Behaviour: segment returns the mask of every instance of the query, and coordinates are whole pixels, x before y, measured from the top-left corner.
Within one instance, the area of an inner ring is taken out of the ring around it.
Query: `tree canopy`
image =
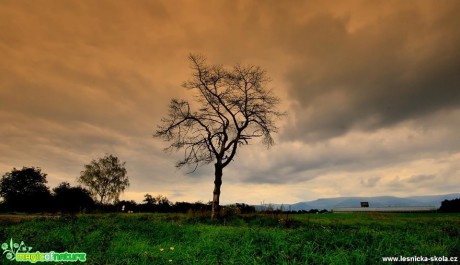
[[[105,155],[105,156],[96,160],[92,160],[90,164],[85,165],[85,170],[81,172],[78,182],[86,186],[94,197],[98,198],[99,203],[106,204],[119,199],[119,195],[129,186],[129,180],[125,166],[126,162],[120,162],[117,156],[110,155]]]
[[[46,184],[47,182],[46,178],[47,174],[43,173],[40,168],[30,167],[24,167],[19,170],[15,168],[10,172],[5,173],[0,180],[0,196],[3,197],[7,209],[17,211],[29,211],[36,212],[46,210],[52,197]]]
[[[63,182],[53,189],[56,210],[63,212],[69,212],[73,213],[88,210],[94,205],[94,202],[89,191],[79,186],[73,187],[72,188],[68,182]]]

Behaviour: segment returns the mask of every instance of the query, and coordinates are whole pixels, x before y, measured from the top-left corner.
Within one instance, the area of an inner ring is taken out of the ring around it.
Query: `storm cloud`
[[[460,77],[457,73],[460,68],[460,52],[457,48],[460,44],[460,35],[455,30],[460,24],[460,19],[454,14],[459,11],[458,5],[452,2],[443,2],[439,4],[415,5],[387,14],[375,13],[378,18],[354,30],[349,29],[350,17],[335,17],[331,15],[320,15],[305,22],[287,37],[293,40],[290,49],[298,60],[287,76],[290,97],[296,102],[295,123],[285,137],[295,137],[313,141],[342,135],[351,130],[373,131],[409,120],[417,120],[438,111],[458,108],[460,104]]]
[[[151,137],[172,98],[192,98],[191,94],[180,85],[190,77],[188,53],[205,54],[211,64],[233,65],[237,63],[260,65],[273,80],[268,86],[282,99],[280,110],[289,114],[279,122],[280,131],[275,137],[276,145],[267,150],[256,141],[240,149],[235,161],[225,168],[222,190],[222,203],[294,202],[322,197],[387,195],[408,196],[458,192],[460,168],[460,74],[460,32],[460,4],[455,1],[229,1],[133,1],[129,3],[107,0],[90,2],[41,0],[33,1],[3,0],[0,5],[0,169],[3,173],[24,166],[40,166],[47,175],[51,187],[64,180],[73,183],[86,162],[110,152],[126,162],[131,185],[123,198],[141,201],[145,193],[166,195],[173,201],[207,201],[212,197],[213,166],[205,166],[190,174],[188,169],[178,170],[173,166],[182,153],[163,153],[167,144]]]

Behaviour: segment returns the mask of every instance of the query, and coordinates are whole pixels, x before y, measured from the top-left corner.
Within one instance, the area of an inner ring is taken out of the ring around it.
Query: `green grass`
[[[381,262],[383,256],[460,256],[460,214],[354,214],[280,215],[252,215],[234,216],[230,219],[214,222],[205,217],[190,218],[185,215],[171,214],[117,214],[69,216],[46,218],[26,218],[21,221],[4,219],[0,223],[0,243],[7,242],[12,238],[16,242],[24,241],[27,245],[33,247],[32,251],[87,252],[87,264],[249,264],[392,264]],[[9,261],[3,256],[0,260],[0,264],[18,264]]]

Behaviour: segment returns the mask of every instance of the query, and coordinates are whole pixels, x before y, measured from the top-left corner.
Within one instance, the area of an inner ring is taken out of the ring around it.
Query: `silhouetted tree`
[[[236,203],[235,206],[240,209],[240,211],[242,214],[255,213],[255,207],[244,203]]]
[[[442,201],[441,206],[439,210],[441,212],[449,212],[453,213],[455,212],[460,213],[460,198],[456,198],[458,199],[448,200],[446,200]]]
[[[20,170],[15,168],[10,172],[5,173],[0,181],[0,196],[3,197],[5,208],[12,211],[18,211],[35,212],[50,210],[51,195],[47,186],[45,185],[47,182],[46,178],[47,174],[41,172],[41,168],[29,167],[24,167]]]
[[[159,205],[171,205],[171,203],[167,197],[160,194],[155,197],[155,202]]]
[[[121,201],[120,201],[115,204],[117,211],[130,212],[137,212],[138,210],[138,205],[134,200],[126,201],[128,200],[123,200]]]
[[[97,160],[92,160],[90,164],[85,165],[85,170],[81,172],[78,182],[86,186],[94,197],[99,197],[99,204],[106,204],[114,201],[118,201],[119,196],[129,185],[129,181],[125,167],[125,162],[121,163],[117,157],[112,155],[107,155]]]
[[[188,202],[176,202],[174,205],[174,211],[177,212],[185,213],[190,210],[193,210],[193,204]]]
[[[54,198],[56,210],[63,212],[68,212],[72,213],[86,211],[91,209],[95,204],[93,200],[89,191],[79,186],[71,187],[69,183],[63,181],[61,184],[53,189],[54,194]]]
[[[150,194],[146,194],[145,193],[143,202],[145,202],[145,204],[154,205],[156,203],[156,199],[151,195]]]
[[[264,70],[256,66],[243,66],[237,65],[229,70],[217,65],[207,65],[204,56],[190,55],[193,72],[192,80],[184,83],[184,87],[196,92],[195,100],[198,105],[196,111],[192,111],[190,104],[187,100],[172,99],[169,106],[169,115],[163,119],[154,136],[162,138],[171,143],[167,150],[184,150],[184,158],[177,163],[177,167],[194,164],[196,169],[199,165],[214,162],[215,172],[212,208],[211,218],[218,217],[220,207],[219,202],[223,173],[223,169],[233,160],[239,146],[247,145],[250,139],[261,137],[264,144],[268,147],[274,143],[272,133],[277,131],[274,119],[284,115],[277,111],[276,107],[279,101],[266,86],[268,79]]]
[[[190,203],[188,202],[176,202],[174,205],[174,211],[176,212],[187,213],[188,211],[195,212],[199,212],[203,213],[211,210],[211,205],[209,204],[205,204],[201,202]]]
[[[149,194],[145,194],[144,197],[143,204],[140,204],[139,207],[140,211],[147,212],[155,212],[157,209],[156,200],[153,196]]]
[[[156,199],[157,208],[159,212],[168,212],[172,210],[172,204],[167,197],[160,194],[161,195],[156,196],[155,201]]]

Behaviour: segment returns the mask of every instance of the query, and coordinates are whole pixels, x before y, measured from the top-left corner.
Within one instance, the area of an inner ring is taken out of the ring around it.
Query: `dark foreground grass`
[[[19,220],[0,219],[0,243],[7,242],[12,238],[15,242],[23,241],[35,251],[48,252],[87,252],[87,264],[334,264],[392,264],[382,262],[382,256],[460,256],[460,214],[364,214],[332,214],[310,215],[259,215],[235,216],[229,220],[211,222],[208,218],[192,217],[175,214],[116,214],[51,217]],[[0,264],[18,264],[7,260],[3,255],[0,260]]]

